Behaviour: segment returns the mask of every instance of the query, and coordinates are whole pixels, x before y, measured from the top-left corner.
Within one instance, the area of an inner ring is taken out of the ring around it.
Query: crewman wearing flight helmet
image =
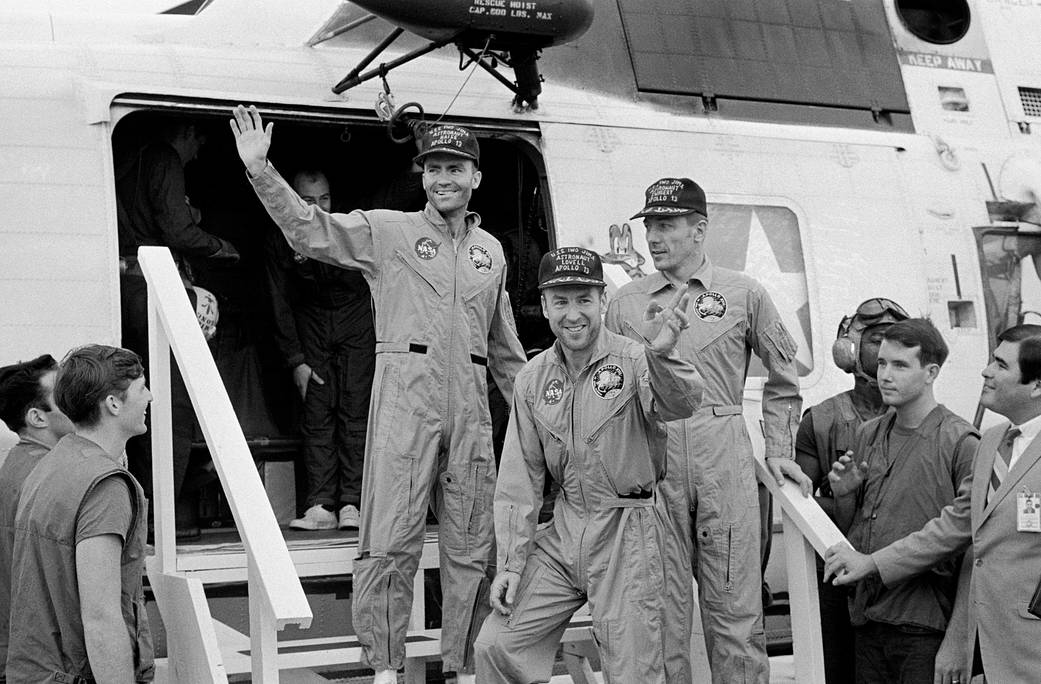
[[[478,139],[464,127],[435,125],[422,138],[416,161],[423,166],[423,185],[429,202],[421,213],[382,210],[329,213],[303,202],[267,161],[273,123],[265,129],[257,109],[238,106],[231,124],[237,147],[258,196],[293,248],[304,256],[362,272],[374,298],[377,358],[367,436],[362,492],[359,555],[354,566],[353,622],[368,664],[376,670],[375,684],[396,682],[396,670],[404,665],[406,631],[411,611],[413,580],[422,552],[427,508],[432,494],[439,523],[440,568],[443,593],[442,626],[443,670],[456,672],[461,682],[473,681],[471,641],[488,610],[486,575],[493,547],[491,503],[496,477],[487,394],[487,370],[507,401],[512,395],[514,378],[525,361],[505,287],[505,262],[500,242],[480,227],[480,217],[466,208],[481,180]]]

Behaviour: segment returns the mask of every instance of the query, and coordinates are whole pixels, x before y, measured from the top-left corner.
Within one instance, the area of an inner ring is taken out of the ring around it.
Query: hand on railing
[[[825,555],[824,583],[830,582],[837,586],[848,585],[878,573],[878,567],[870,555],[857,552],[847,543],[840,543],[829,548]]]

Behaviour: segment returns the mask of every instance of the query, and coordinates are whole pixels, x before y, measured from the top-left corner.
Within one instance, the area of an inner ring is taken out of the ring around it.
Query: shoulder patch
[[[600,398],[608,400],[615,398],[620,394],[624,386],[625,379],[623,371],[618,365],[612,364],[608,364],[601,367],[595,371],[591,379],[592,386],[594,391]]]
[[[481,273],[489,273],[492,269],[493,260],[490,253],[484,246],[477,244],[469,246],[468,253],[469,259],[475,270]]]

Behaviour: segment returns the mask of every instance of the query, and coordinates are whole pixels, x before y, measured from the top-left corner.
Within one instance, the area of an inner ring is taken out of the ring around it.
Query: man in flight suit
[[[438,519],[443,603],[442,651],[444,671],[469,672],[472,667],[471,640],[488,609],[486,576],[493,543],[491,500],[496,475],[488,407],[486,369],[506,399],[512,398],[513,380],[525,361],[506,291],[504,258],[500,243],[480,227],[480,216],[466,210],[472,191],[480,185],[479,146],[472,132],[457,126],[435,126],[423,137],[419,156],[428,203],[421,213],[382,210],[332,214],[303,202],[267,162],[273,124],[264,127],[256,108],[237,107],[231,124],[238,149],[256,192],[294,250],[310,258],[362,271],[374,298],[377,360],[366,445],[358,558],[355,563],[353,613],[355,629],[378,684],[395,681],[395,670],[404,664],[406,630],[412,602],[412,582],[422,550],[427,509],[432,495]]]
[[[368,286],[359,271],[344,269],[304,257],[290,249],[280,231],[271,231],[267,247],[266,271],[274,320],[276,346],[293,375],[294,383],[303,401],[302,431],[304,443],[304,460],[308,476],[307,510],[304,516],[290,522],[290,528],[307,530],[358,528],[361,483],[368,409],[375,361],[371,298]],[[328,179],[321,171],[303,170],[294,175],[292,187],[305,202],[331,212],[332,201]]]
[[[682,329],[688,327],[684,290],[679,290],[666,307],[650,311],[644,347],[601,327],[601,317],[607,306],[600,256],[580,247],[562,247],[542,257],[539,278],[543,311],[558,342],[527,364],[518,376],[494,504],[500,571],[491,587],[492,612],[476,641],[478,679],[482,684],[548,681],[558,643],[573,613],[588,601],[606,683],[665,682],[663,643],[663,555],[668,511],[656,490],[666,471],[666,421],[690,417],[700,403],[704,383],[693,365],[673,354]],[[547,471],[560,484],[551,525],[536,532]]]
[[[834,362],[842,371],[855,375],[854,388],[833,396],[810,408],[803,414],[796,439],[796,461],[810,478],[819,505],[834,519],[835,501],[827,478],[833,464],[851,448],[855,431],[861,424],[886,412],[888,406],[884,403],[877,379],[878,353],[884,334],[892,324],[910,318],[905,310],[895,302],[884,298],[872,298],[860,304],[852,316],[845,316],[840,323],[833,351]],[[828,684],[845,684],[855,680],[853,633],[847,602],[848,591],[823,582],[823,561],[818,557],[818,577],[825,675]]]
[[[760,556],[760,512],[751,444],[741,407],[750,354],[755,352],[769,372],[761,395],[767,463],[779,483],[786,475],[798,481],[808,496],[810,482],[793,461],[794,433],[802,409],[795,363],[796,346],[764,287],[748,275],[714,266],[703,251],[708,224],[705,192],[690,179],[663,178],[647,188],[645,208],[632,218],[644,217],[649,251],[658,272],[624,285],[608,307],[605,325],[613,331],[638,337],[630,322],[639,321],[649,304],[662,305],[685,287],[691,292],[690,330],[679,340],[677,355],[694,363],[706,382],[702,406],[690,419],[669,425],[668,476],[661,489],[677,527],[673,540],[680,546],[667,559],[679,566],[666,573],[670,627],[667,631],[666,655],[670,681],[690,681],[689,643],[692,603],[691,562],[698,585],[702,620],[713,683],[768,682],[769,670],[762,616]]]

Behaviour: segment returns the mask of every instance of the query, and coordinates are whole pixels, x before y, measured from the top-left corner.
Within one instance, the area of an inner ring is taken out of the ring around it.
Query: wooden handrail
[[[204,338],[169,250],[164,247],[141,247],[138,254],[140,266],[147,282],[150,307],[157,315],[181,372],[251,564],[250,587],[259,589],[278,630],[291,623],[305,628],[311,625],[312,613],[235,413],[211,353]],[[153,351],[152,365],[162,364]]]

